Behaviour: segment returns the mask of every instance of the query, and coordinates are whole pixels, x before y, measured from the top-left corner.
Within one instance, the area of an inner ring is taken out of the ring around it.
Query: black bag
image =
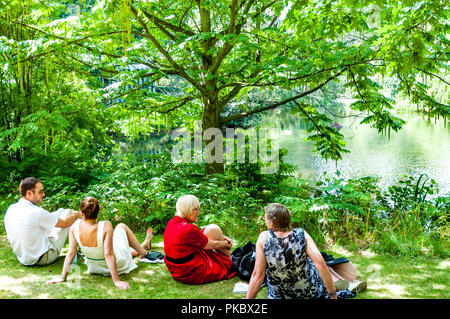
[[[328,266],[333,266],[339,264],[345,263],[350,261],[350,260],[344,257],[334,258],[333,255],[329,254],[328,254],[325,252],[321,252],[323,258]]]
[[[256,255],[256,246],[250,240],[245,246],[236,248],[231,254],[232,264],[232,268],[236,273],[238,277],[242,280],[249,281],[251,277],[254,268]]]

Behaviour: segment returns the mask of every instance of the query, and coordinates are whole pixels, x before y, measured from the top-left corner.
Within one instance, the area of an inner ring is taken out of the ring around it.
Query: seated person
[[[42,181],[33,177],[27,177],[22,180],[19,186],[21,197],[17,203],[10,205],[4,217],[4,224],[8,239],[12,249],[21,264],[28,266],[36,265],[43,266],[53,263],[58,257],[67,238],[70,227],[81,215],[80,211],[75,211],[68,209],[59,209],[55,212],[51,213],[44,209],[37,206],[42,200],[44,196],[44,189]]]
[[[261,233],[256,244],[256,253],[255,266],[250,281],[246,298],[255,298],[266,275],[267,279],[267,293],[269,299],[281,299],[302,298],[306,299],[325,298],[335,299],[354,295],[347,290],[336,292],[330,272],[321,254],[310,235],[302,228],[291,229],[291,222],[290,211],[282,205],[277,203],[273,203],[265,207],[265,222],[268,230]]]
[[[153,232],[151,228],[147,230],[147,236],[143,243],[139,244],[138,240],[130,229],[123,223],[117,225],[114,231],[111,222],[107,221],[97,221],[97,217],[100,210],[99,204],[96,198],[92,197],[87,197],[81,201],[81,209],[82,219],[75,223],[70,231],[69,242],[69,250],[64,263],[61,277],[46,282],[46,284],[60,283],[65,282],[73,260],[77,252],[78,244],[85,257],[85,263],[90,274],[111,275],[114,285],[120,289],[129,289],[129,283],[120,280],[119,275],[128,273],[138,267],[133,261],[133,257],[140,255],[142,259],[147,254],[146,250],[150,249]]]
[[[200,284],[229,279],[235,275],[235,272],[231,270],[232,265],[231,258],[230,259],[232,243],[231,239],[223,235],[222,230],[215,224],[208,225],[201,230],[193,223],[197,221],[197,218],[200,213],[199,209],[200,205],[198,199],[192,195],[184,195],[177,200],[176,207],[177,211],[173,219],[168,222],[164,235],[164,239],[165,263],[173,278],[177,281],[188,284]]]

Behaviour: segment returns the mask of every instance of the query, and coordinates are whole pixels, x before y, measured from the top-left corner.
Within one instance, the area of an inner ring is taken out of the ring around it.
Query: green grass
[[[122,275],[121,279],[130,283],[130,289],[124,291],[115,288],[110,277],[87,274],[82,258],[78,258],[77,268],[69,274],[67,283],[56,285],[44,285],[45,281],[60,275],[63,266],[64,256],[60,257],[54,264],[44,267],[27,267],[20,264],[11,250],[3,226],[3,216],[1,216],[0,227],[0,299],[7,298],[30,298],[34,299],[43,298],[108,299],[112,298],[123,299],[156,299],[160,298],[169,299],[177,298],[196,299],[240,299],[245,295],[232,293],[235,284],[241,281],[238,277],[225,281],[201,285],[187,285],[176,282],[169,273],[164,264],[153,264],[139,263],[137,269],[126,275]],[[346,256],[358,267],[359,278],[368,282],[368,290],[357,295],[356,299],[403,298],[449,298],[449,260],[430,258],[397,258],[389,256],[381,256],[366,252],[361,255],[349,252],[341,248],[336,248],[330,251],[335,256]],[[156,234],[153,240],[153,250],[163,252],[162,234]],[[264,288],[258,293],[258,298],[266,298],[266,289]],[[138,234],[138,239],[143,239],[144,234]],[[255,241],[254,237],[248,239]]]

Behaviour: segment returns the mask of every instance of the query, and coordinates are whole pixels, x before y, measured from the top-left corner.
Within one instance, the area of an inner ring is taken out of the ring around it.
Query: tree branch
[[[210,66],[209,70],[212,74],[216,73],[224,59],[229,53],[233,49],[235,42],[233,43],[226,42],[223,46]],[[243,27],[247,21],[247,19],[243,18],[240,24],[235,25],[235,16],[233,16],[233,10],[230,15],[230,24],[228,29],[221,32],[222,35],[227,34],[240,34]],[[263,12],[277,2],[273,1],[262,7],[258,12],[253,15],[253,19],[257,17]],[[242,15],[243,17],[248,14],[252,5],[254,1],[249,1]],[[232,6],[233,9],[233,3]]]
[[[258,83],[261,79],[255,81],[255,82],[248,84],[241,82],[234,82],[225,84],[219,87],[218,90],[221,90],[227,87],[233,86],[252,87],[277,86],[286,82],[287,81],[291,82],[303,79],[314,76],[320,74],[324,72],[331,71],[335,70],[342,66],[337,66],[335,67],[325,68],[315,72],[295,77],[273,82]],[[353,63],[349,64],[345,64],[345,68],[346,67],[352,66],[360,64],[365,64],[371,61],[381,60],[379,59],[369,59],[371,60],[360,61]],[[249,79],[254,78],[254,75],[250,75]]]
[[[195,33],[189,30],[184,29],[178,26],[174,25],[151,14],[142,9],[141,10],[147,18],[162,30],[162,26],[166,27],[167,28],[172,31],[182,33],[188,36],[192,36],[196,34]]]
[[[406,80],[402,79],[401,75],[397,72],[397,75],[400,80],[406,87],[408,91],[408,96],[411,97],[411,88],[409,84],[407,83],[406,79],[404,79]]]
[[[359,89],[359,87],[357,83],[354,75],[352,71],[350,66],[348,69],[352,77],[353,83],[354,83],[356,88],[359,95],[363,101],[367,106],[368,109],[373,113],[375,112],[370,108],[370,104],[368,103],[367,102]]]
[[[143,83],[143,84],[135,88],[129,90],[125,92],[123,92],[110,98],[105,99],[100,102],[97,103],[92,106],[96,106],[121,97],[137,91],[145,87],[149,83]]]
[[[300,105],[297,101],[293,100],[293,101],[297,106],[302,113],[309,119],[320,133],[323,136],[327,137],[328,140],[329,138],[330,137],[323,132],[322,132],[321,128],[316,123],[309,115]]]
[[[345,116],[336,114],[328,109],[326,106],[321,103],[319,99],[314,96],[311,96],[311,98],[315,100],[317,104],[331,115],[338,118],[345,118],[356,117],[358,118],[366,116],[363,113],[359,114],[343,115]],[[296,101],[293,102],[297,103]]]
[[[219,102],[219,110],[221,111],[240,91],[243,87],[244,86],[237,85]]]
[[[227,34],[231,34],[234,33],[235,24],[236,20],[237,10],[238,10],[237,5],[238,0],[232,0],[230,7],[230,21],[228,29]]]
[[[430,19],[434,17],[438,12],[442,10],[442,9],[450,0],[447,0],[441,7],[423,22],[419,22],[416,24],[407,29],[407,31],[409,31],[413,29],[422,24],[423,24],[427,23]]]
[[[239,93],[242,88],[247,87],[244,85],[238,84],[219,102],[219,109],[220,111]],[[253,78],[257,76],[261,71],[262,70],[257,70],[251,74],[250,78]],[[257,80],[256,82],[260,81],[261,80]]]
[[[191,101],[200,97],[201,96],[190,96],[178,101],[175,102],[175,101],[168,103],[169,104],[181,102],[181,103],[175,106],[170,108],[170,109],[163,111],[158,112],[162,114],[167,114],[181,107],[187,103],[187,102]]]
[[[273,109],[310,94],[318,90],[332,80],[336,78],[349,68],[345,68],[316,87],[307,91],[294,96],[290,98],[284,100],[262,108],[257,109],[241,114],[234,115],[226,117],[221,119],[220,122],[222,124],[235,120],[243,118],[258,113],[268,110]]]
[[[73,44],[77,45],[89,51],[93,51],[93,48],[86,47],[79,43],[77,43],[96,36],[102,37],[103,36],[122,33],[124,31],[115,31],[111,32],[102,33],[97,35],[88,35],[81,38],[75,40],[69,41],[63,46],[67,46]],[[56,38],[64,41],[68,40],[66,38],[50,33],[33,26],[31,26],[19,21],[10,21],[10,23],[15,23],[20,25],[24,27],[38,32],[50,37]],[[24,62],[56,51],[55,49],[50,51],[41,53],[35,56],[32,56],[20,62]],[[101,55],[105,55],[116,58],[121,58],[121,56],[111,54],[104,52],[100,52]],[[1,19],[6,20],[5,16],[0,16]]]
[[[95,66],[89,63],[74,57],[68,54],[66,54],[64,53],[66,57],[68,57],[73,60],[88,67],[94,68],[109,74],[118,74],[119,72],[120,71],[107,69],[99,66]],[[105,78],[110,77],[110,75],[100,74],[101,75],[97,75]]]
[[[162,53],[164,56],[180,75],[188,81],[204,95],[209,96],[207,91],[199,82],[195,80],[186,73],[184,69],[177,64],[170,55],[160,44],[156,38],[152,35],[144,21],[140,18],[138,13],[136,9],[131,6],[130,8],[133,14],[143,28],[146,32],[146,37],[153,43],[160,53]]]
[[[194,0],[191,0],[191,2],[187,9],[184,12],[181,18],[180,19],[178,27],[181,28],[181,25],[184,18],[192,7],[193,3]]]
[[[445,80],[439,76],[432,73],[424,70],[420,68],[415,67],[415,69],[416,69],[424,73],[437,78],[448,85],[450,85],[450,83]]]
[[[60,66],[64,67],[71,71],[76,72],[83,75],[94,77],[99,77],[108,78],[107,76],[100,74],[95,74],[87,72],[82,71],[77,68],[72,67],[65,63],[61,63],[54,60],[53,59],[53,63]]]

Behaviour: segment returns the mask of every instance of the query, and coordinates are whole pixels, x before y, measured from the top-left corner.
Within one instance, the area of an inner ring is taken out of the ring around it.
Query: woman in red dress
[[[192,195],[184,195],[179,198],[176,205],[177,211],[173,219],[168,222],[164,235],[164,239],[165,263],[173,278],[177,281],[188,284],[200,284],[229,279],[235,275],[235,272],[231,270],[232,264],[230,256],[232,243],[231,239],[223,235],[222,230],[217,225],[213,224],[207,226],[201,230],[197,226],[191,223],[197,222],[197,218],[200,213],[198,199]]]

